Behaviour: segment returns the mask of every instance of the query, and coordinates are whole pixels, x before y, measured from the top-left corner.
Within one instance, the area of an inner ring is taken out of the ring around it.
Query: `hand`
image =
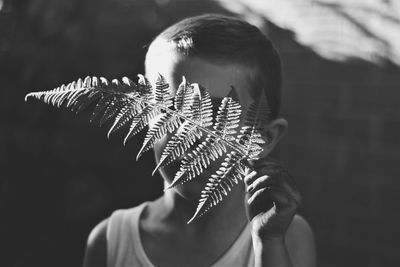
[[[246,187],[247,193],[245,206],[247,207],[247,214],[252,226],[252,236],[262,241],[266,240],[283,239],[290,224],[301,201],[301,196],[292,177],[282,166],[276,163],[269,162],[265,159],[261,159],[254,164],[254,171],[247,175],[244,179]]]

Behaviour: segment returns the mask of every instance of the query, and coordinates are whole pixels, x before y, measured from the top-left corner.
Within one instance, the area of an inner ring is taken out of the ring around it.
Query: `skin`
[[[280,141],[287,128],[287,121],[281,118],[269,122],[266,128],[272,140],[269,144],[264,146],[263,158],[253,163],[255,171],[246,176],[243,183],[233,188],[232,192],[221,202],[204,216],[187,225],[197,206],[199,195],[207,180],[207,175],[203,175],[183,185],[166,191],[163,196],[148,205],[140,219],[141,240],[147,256],[155,266],[208,266],[220,258],[235,240],[249,222],[250,223],[255,259],[255,266],[283,266],[312,267],[316,265],[314,238],[310,226],[303,218],[295,214],[301,200],[301,196],[291,175],[281,166],[268,160],[268,155]],[[162,73],[173,88],[177,88],[183,74],[189,82],[197,82],[207,89],[213,99],[218,99],[227,95],[232,85],[237,89],[240,103],[244,109],[252,102],[247,81],[251,70],[246,67],[235,64],[216,64],[201,58],[188,58],[178,55],[170,44],[157,38],[150,47],[146,59],[146,76],[154,83],[158,73]],[[87,247],[84,266],[106,266],[107,244],[105,236],[108,220],[103,220],[90,234]],[[178,167],[176,163],[160,170],[166,186],[171,182]],[[161,152],[170,136],[166,135],[154,148],[155,158],[158,163]],[[219,166],[218,161],[210,166],[211,170]]]

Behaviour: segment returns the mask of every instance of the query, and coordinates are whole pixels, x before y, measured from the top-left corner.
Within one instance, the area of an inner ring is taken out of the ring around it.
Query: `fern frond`
[[[189,223],[206,213],[209,209],[218,204],[228,193],[235,184],[244,177],[249,170],[249,166],[245,163],[249,160],[257,160],[259,155],[263,150],[261,146],[270,140],[264,140],[261,133],[270,120],[270,109],[263,91],[261,96],[249,106],[246,113],[244,125],[240,130],[240,135],[236,136],[236,141],[240,146],[244,148],[242,154],[235,151],[230,152],[225,159],[225,161],[217,172],[211,176],[205,188],[202,192],[196,212],[188,222]]]
[[[68,97],[69,99],[66,106],[68,107],[73,103],[75,99],[84,93],[86,91],[76,90],[75,92],[71,93],[72,94]],[[75,83],[72,83],[71,86],[73,88],[84,88],[82,79],[77,79],[79,80]],[[86,77],[85,82],[87,79]]]
[[[247,126],[243,126],[240,131],[241,134],[237,136],[237,140],[236,138],[237,143],[244,147],[245,147],[245,155],[251,160],[257,160],[258,158],[257,156],[261,153],[263,149],[262,149],[261,145],[266,143],[266,142],[262,137],[258,130],[253,127]]]
[[[216,117],[216,122],[213,127],[215,131],[221,138],[225,140],[230,141],[234,140],[234,134],[237,132],[233,129],[238,128],[240,119],[241,111],[241,107],[239,103],[234,100],[230,97],[223,98]]]
[[[104,112],[103,116],[100,118],[99,122],[99,126],[103,126],[105,122],[112,118],[122,110],[129,102],[128,98],[124,95],[115,95],[111,100],[105,109]]]
[[[191,103],[189,107],[191,111],[191,119],[196,122],[202,127],[208,127],[212,125],[213,117],[213,108],[211,98],[208,92],[204,88],[197,84],[193,84],[193,96],[191,100]]]
[[[111,133],[115,132],[116,131],[122,127],[134,117],[137,113],[141,111],[140,105],[137,102],[133,101],[128,101],[125,106],[121,108],[119,112],[116,116],[112,126],[110,128],[107,134],[107,137],[109,137]]]
[[[171,107],[173,104],[173,98],[171,90],[169,85],[161,74],[159,74],[156,82],[155,91],[154,89],[155,94],[154,98],[156,103],[163,106],[167,108]]]
[[[165,166],[177,159],[182,155],[193,145],[196,140],[201,138],[202,132],[197,126],[190,122],[186,121],[178,128],[177,133],[171,137],[163,151],[159,161],[152,173],[153,175],[160,167]]]
[[[248,107],[245,118],[244,123],[247,126],[255,127],[256,129],[261,130],[271,121],[271,112],[270,107],[268,104],[266,96],[263,90],[262,92],[258,98]]]
[[[177,128],[178,128],[181,123],[180,119],[172,114],[170,113],[162,113],[155,124],[147,133],[144,141],[142,147],[138,153],[136,159],[138,160],[141,155],[148,150],[153,147],[155,143],[163,137],[167,132],[171,133]]]
[[[114,95],[110,94],[102,94],[102,95],[97,103],[94,108],[89,120],[91,123],[98,117],[102,116],[103,113],[113,100],[115,97]]]
[[[154,118],[161,112],[160,105],[164,108],[170,108],[173,104],[173,99],[169,85],[163,76],[159,74],[157,78],[154,94],[154,98],[148,99],[153,102],[159,106],[154,106],[150,104],[145,107],[139,115],[134,117],[129,131],[124,140],[124,145],[128,139],[139,132]],[[168,131],[173,131],[180,123],[179,118],[170,113],[160,115],[152,130],[147,132],[146,138],[142,147],[137,156],[137,160],[141,155],[141,154],[151,148],[154,144],[157,141]],[[148,94],[151,86],[145,77],[142,77],[144,91]]]
[[[253,160],[257,160],[259,155],[263,150],[261,146],[270,140],[264,140],[261,133],[263,132],[265,127],[271,119],[271,112],[265,96],[264,92],[262,92],[261,96],[248,107],[246,114],[244,124],[240,131],[240,135],[236,136],[236,142],[240,145],[244,147],[245,154],[249,159]]]
[[[187,84],[184,77],[181,84],[178,88],[177,96],[175,96],[174,103],[172,102],[173,98],[170,87],[163,76],[159,74],[156,84],[155,93],[155,100],[159,105],[163,105],[168,108],[173,105],[174,105],[176,112],[180,112],[185,106],[185,100],[191,92],[191,86]],[[181,120],[176,114],[172,113],[162,113],[159,117],[154,125],[147,133],[144,141],[142,147],[138,153],[136,159],[138,160],[141,155],[148,150],[153,147],[155,143],[163,137],[167,132],[171,133],[182,124]]]
[[[245,156],[241,155],[235,151],[231,151],[233,152],[227,154],[227,156],[219,169],[210,178],[204,189],[201,193],[201,198],[198,205],[196,211],[193,216],[188,222],[189,223],[195,219],[203,215],[211,208],[216,205],[223,200],[223,197],[228,195],[234,185],[238,184],[239,180],[242,180],[245,171],[243,168],[242,162],[245,158]]]
[[[139,77],[137,89],[139,95],[143,100],[144,101],[153,101],[154,96],[153,95],[153,88],[151,84],[148,80],[147,78],[140,74],[138,74],[138,79]]]
[[[135,135],[140,132],[143,128],[147,126],[151,119],[152,119],[157,116],[157,115],[160,111],[156,108],[154,106],[148,105],[142,110],[142,112],[137,115],[133,117],[128,133],[124,139],[123,144],[124,142],[124,146],[128,140]]]
[[[112,133],[119,129],[135,117],[139,113],[143,112],[147,102],[153,101],[152,87],[150,83],[144,76],[139,74],[138,76],[139,80],[137,85],[132,81],[125,76],[122,80],[125,88],[133,87],[135,90],[124,90],[131,93],[127,95],[122,95],[127,97],[126,101],[123,101],[118,113],[115,117],[113,124],[110,128],[107,137]],[[133,120],[128,134],[124,140],[125,145],[126,141],[136,133],[142,129],[143,129],[146,124],[142,126],[141,118],[143,117],[138,117]],[[150,113],[150,107],[145,111]],[[146,119],[150,120],[152,116]],[[143,116],[147,114],[142,114]],[[137,130],[138,127],[140,130]]]
[[[196,140],[202,137],[202,131],[200,131],[198,126],[205,127],[212,125],[212,112],[213,108],[210,96],[206,90],[197,84],[193,84],[190,86],[191,90],[189,91],[191,95],[181,92],[186,89],[182,86],[187,82],[184,79],[182,83],[179,87],[175,101],[175,103],[183,100],[184,105],[180,104],[175,107],[177,108],[181,108],[184,115],[197,123],[192,123],[187,121],[179,127],[177,134],[172,137],[168,142],[162,153],[160,160],[153,172],[153,174],[162,166],[166,165],[175,160],[187,151]]]
[[[191,107],[190,106],[194,92],[193,86],[188,83],[185,78],[186,77],[182,77],[182,81],[177,90],[175,94],[174,107],[175,111],[182,111],[186,116],[191,117],[192,111]]]
[[[59,87],[49,91],[44,91],[34,92],[30,93],[25,96],[25,100],[26,102],[29,97],[32,97],[54,106],[59,107],[63,104],[65,99],[66,99],[73,94],[81,93],[85,93],[88,89],[85,87],[77,87],[77,82],[72,82],[74,83],[71,83],[66,86],[64,84]]]
[[[227,142],[235,140],[234,134],[237,132],[233,130],[239,126],[241,110],[241,105],[230,97],[226,97],[222,99],[216,118],[216,121],[213,126],[214,132],[218,137],[208,135],[207,139],[200,144],[198,146],[185,156],[181,163],[180,169],[176,174],[174,179],[168,187],[169,188],[179,184],[182,184],[201,174],[210,164],[221,156],[227,151],[225,144],[220,140],[229,141]],[[212,109],[211,101],[210,99],[210,104]]]
[[[83,93],[78,96],[75,101],[75,102],[70,105],[71,111],[75,112],[77,114],[90,105],[95,102],[99,100],[99,97],[100,99],[102,95],[103,94],[96,91],[92,91],[85,94]]]
[[[191,180],[202,173],[206,168],[210,165],[211,161],[214,161],[225,153],[227,150],[223,143],[219,141],[213,136],[208,135],[205,141],[200,144],[183,158],[181,162],[180,169],[175,175],[174,179],[166,189],[171,188],[179,184],[182,184]]]
[[[261,98],[247,110],[245,125],[237,135],[237,129],[241,112],[241,108],[234,96],[234,90],[222,100],[217,113],[213,122],[213,109],[210,95],[199,84],[189,84],[184,77],[174,96],[171,89],[163,76],[159,75],[154,87],[143,75],[138,75],[138,84],[136,84],[124,76],[122,83],[117,80],[108,81],[104,78],[89,77],[61,86],[49,91],[36,92],[27,94],[25,99],[32,97],[53,105],[59,107],[63,105],[75,112],[79,112],[89,105],[96,103],[90,121],[99,116],[100,125],[112,119],[112,124],[108,132],[107,136],[128,124],[130,128],[124,139],[124,144],[134,135],[142,130],[154,119],[154,124],[147,132],[144,142],[137,157],[149,149],[168,132],[173,134],[162,153],[160,160],[155,170],[160,167],[182,158],[180,169],[177,173],[170,187],[186,182],[201,174],[211,163],[224,154],[228,153],[224,163],[210,179],[209,183],[204,191],[194,218],[203,214],[210,208],[218,203],[231,188],[244,174],[244,170],[248,170],[249,164],[247,160],[256,158],[262,149],[263,139],[261,134],[263,123],[270,119],[264,115],[268,113],[268,107]],[[203,135],[207,136],[200,144],[194,146]]]

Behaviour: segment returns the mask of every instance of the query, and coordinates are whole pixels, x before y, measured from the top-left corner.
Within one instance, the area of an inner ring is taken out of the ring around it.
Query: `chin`
[[[188,200],[197,200],[199,199],[204,188],[211,174],[206,170],[201,175],[197,176],[191,180],[184,183],[176,186],[168,190],[174,190],[182,197]],[[162,170],[162,175],[164,179],[168,184],[172,182],[173,177],[174,177],[177,170],[176,168],[179,167],[179,163],[176,163],[175,166],[168,166]]]
[[[201,193],[204,189],[211,175],[215,173],[223,161],[223,156],[218,159],[212,162],[202,173],[191,180],[168,190],[175,190],[179,195],[185,199],[190,200],[197,200],[201,198]],[[163,178],[168,184],[171,183],[176,174],[180,168],[180,161],[184,156],[183,154],[180,158],[161,168],[160,169],[160,173]],[[157,164],[159,160],[168,138],[164,138],[154,146],[155,157]]]
[[[189,181],[187,183],[175,186],[175,187],[168,190],[173,190],[183,198],[189,201],[198,201],[201,195],[201,191],[203,190],[204,186],[199,184],[194,181]]]

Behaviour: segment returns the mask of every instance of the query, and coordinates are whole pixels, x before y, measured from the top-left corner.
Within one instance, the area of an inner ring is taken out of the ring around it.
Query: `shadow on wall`
[[[270,1],[216,0],[228,10],[241,15],[248,20],[262,26],[264,20],[270,21],[281,28],[293,31],[296,41],[305,46],[310,48],[322,57],[335,61],[345,61],[349,59],[362,59],[369,62],[380,63],[387,61],[400,65],[400,1],[364,0],[299,0],[270,0]]]

